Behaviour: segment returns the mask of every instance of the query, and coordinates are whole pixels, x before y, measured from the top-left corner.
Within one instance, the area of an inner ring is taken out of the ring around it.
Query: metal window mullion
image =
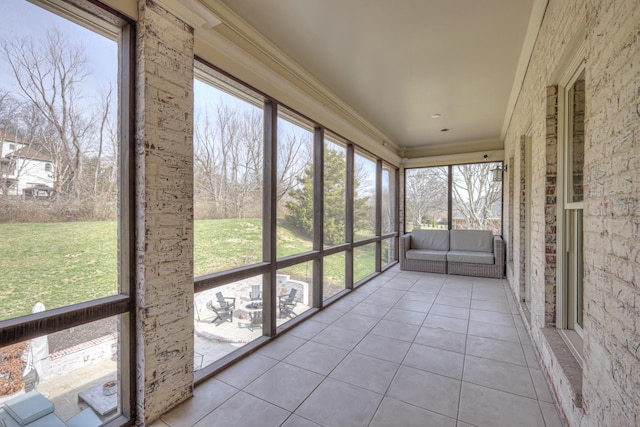
[[[376,185],[375,192],[375,233],[376,237],[381,236],[382,232],[382,160],[377,158],[376,165],[376,172],[375,181]],[[381,272],[381,240],[379,239],[375,245],[375,272]]]
[[[453,218],[452,220],[453,212],[453,197],[452,193],[453,189],[453,166],[449,164],[448,169],[448,202],[447,200],[448,206],[448,229],[451,230],[453,225]]]
[[[393,203],[395,215],[393,224],[394,228],[395,235],[394,242],[394,260],[397,261],[398,257],[400,221],[400,172],[398,168],[394,168],[394,173],[395,178],[394,185],[394,196]]]
[[[313,156],[314,177],[313,186],[313,224],[314,229],[313,238],[313,249],[320,252],[320,256],[314,259],[313,266],[312,306],[318,308],[322,306],[323,296],[323,266],[324,260],[322,254],[324,238],[324,128],[320,127],[316,127],[314,131]]]
[[[0,342],[5,346],[42,336],[51,334],[84,324],[127,313],[132,311],[132,302],[128,295],[115,295],[31,314],[15,318],[0,321]]]
[[[136,354],[136,312],[135,307],[136,259],[135,178],[135,113],[136,109],[135,96],[136,32],[133,23],[122,26],[119,43],[119,75],[120,125],[119,132],[120,156],[119,160],[120,188],[120,214],[118,232],[119,258],[120,268],[119,273],[119,283],[120,293],[128,295],[130,310],[120,316],[120,328],[118,339],[121,391],[121,414],[132,420],[136,418],[137,367]]]
[[[277,216],[277,109],[277,104],[272,101],[266,101],[264,107],[264,131],[263,204],[263,261],[269,263],[269,272],[263,276],[263,334],[267,336],[276,336],[276,311],[275,306],[277,298],[276,293],[276,282]]]
[[[355,167],[354,163],[355,149],[354,144],[348,144],[346,152],[346,195],[345,230],[345,234],[346,242],[349,246],[345,253],[345,289],[353,289],[354,259],[353,247],[354,237],[354,208],[355,186]]]

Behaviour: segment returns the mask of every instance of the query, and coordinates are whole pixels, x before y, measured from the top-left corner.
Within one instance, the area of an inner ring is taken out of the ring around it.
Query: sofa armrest
[[[504,241],[501,236],[497,235],[493,235],[494,250],[494,254],[496,265],[503,267],[505,263],[505,248]]]
[[[410,243],[411,245],[411,236],[410,234],[406,234],[400,237],[400,258],[403,259],[405,258],[406,252],[407,251],[411,248]]]

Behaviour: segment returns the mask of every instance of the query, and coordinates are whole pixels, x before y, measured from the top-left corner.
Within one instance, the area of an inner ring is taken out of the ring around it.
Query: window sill
[[[558,331],[560,335],[582,369],[584,365],[583,340],[575,330],[565,329],[559,329]]]
[[[561,330],[554,328],[543,328],[541,331],[545,338],[549,349],[559,368],[560,374],[565,378],[569,388],[574,406],[578,408],[582,408],[582,367],[561,335]],[[554,379],[562,382],[562,377]]]

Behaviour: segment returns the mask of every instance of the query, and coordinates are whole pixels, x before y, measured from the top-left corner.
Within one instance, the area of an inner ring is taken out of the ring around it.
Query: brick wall
[[[526,243],[532,252],[531,279],[532,291],[530,333],[567,423],[573,426],[640,426],[640,240],[640,150],[638,146],[640,131],[640,3],[636,0],[604,0],[580,2],[550,0],[539,32],[526,75],[505,140],[505,157],[514,159],[514,176],[525,177],[521,137],[529,132],[532,136],[532,184],[530,189],[532,212],[531,241]],[[585,101],[584,158],[584,290],[585,294],[584,349],[585,362],[582,368],[566,360],[572,357],[555,331],[557,255],[555,251],[558,237],[556,226],[558,185],[563,181],[557,175],[557,86],[580,42],[585,42]],[[514,274],[510,284],[516,295],[521,287],[523,263],[514,256]],[[525,241],[524,228],[514,223],[514,245]],[[515,222],[525,221],[515,202]]]
[[[556,235],[558,222],[557,215],[559,201],[557,185],[563,185],[557,175],[558,141],[558,87],[554,85],[546,88],[546,165],[544,181],[544,216],[545,220],[544,227],[544,326],[554,327],[556,323],[556,305],[557,239]]]
[[[136,240],[137,272],[136,292],[138,389],[137,402],[137,422],[148,423],[192,395],[193,383],[193,164],[192,129],[193,123],[193,30],[150,0],[140,0],[137,42],[136,121],[136,204],[137,236]]]
[[[583,391],[587,414],[592,425],[640,425],[640,173],[640,1],[590,1],[587,15],[586,68],[585,164],[584,244],[585,248],[585,363]]]

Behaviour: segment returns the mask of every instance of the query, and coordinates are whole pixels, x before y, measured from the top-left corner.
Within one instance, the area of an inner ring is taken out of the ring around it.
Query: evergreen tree
[[[336,150],[325,149],[324,176],[324,243],[330,245],[341,243],[345,241],[345,210],[346,182],[345,178],[346,162],[343,154]],[[292,225],[304,232],[311,239],[313,235],[313,164],[308,164],[301,174],[297,179],[298,185],[289,192],[291,199],[286,205],[289,212],[285,219]],[[357,197],[354,201],[354,226],[357,230],[367,220],[368,204],[368,197]],[[357,190],[359,184],[357,178],[354,183]]]

